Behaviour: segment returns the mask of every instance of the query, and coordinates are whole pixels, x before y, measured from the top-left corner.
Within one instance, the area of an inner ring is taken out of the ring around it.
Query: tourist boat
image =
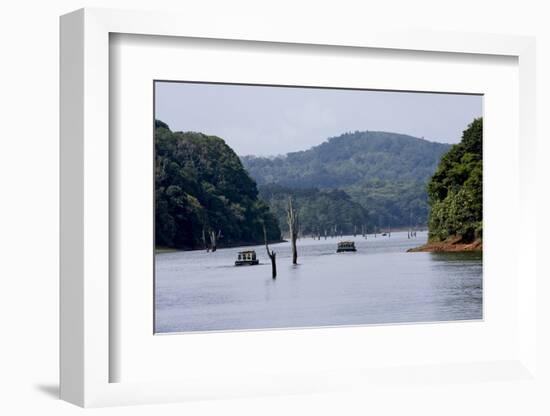
[[[344,252],[357,252],[354,241],[343,241],[338,243],[337,248],[337,253]]]
[[[238,253],[238,256],[236,261],[235,262],[235,266],[250,265],[258,265],[259,261],[256,256],[256,252],[254,250],[250,250],[248,251],[243,251]]]

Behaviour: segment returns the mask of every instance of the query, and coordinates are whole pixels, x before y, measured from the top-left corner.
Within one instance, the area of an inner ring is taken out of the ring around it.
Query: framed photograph
[[[534,39],[503,35],[364,32],[352,35],[294,28],[283,31],[275,25],[245,26],[237,35],[228,22],[207,29],[197,21],[181,26],[181,15],[86,9],[61,17],[61,398],[82,406],[148,403],[211,398],[335,391],[415,383],[439,382],[536,381],[536,273],[532,247],[536,225],[531,186],[534,166],[535,116]],[[522,230],[514,246],[507,241],[511,221]]]
[[[383,91],[339,88],[154,81],[155,110],[155,278],[154,333],[289,328],[419,322],[479,320],[483,318],[482,238],[483,200],[483,132],[482,95]],[[437,138],[443,142],[429,141],[422,134]]]

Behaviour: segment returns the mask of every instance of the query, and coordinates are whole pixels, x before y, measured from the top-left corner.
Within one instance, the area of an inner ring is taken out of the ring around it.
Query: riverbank
[[[156,246],[155,249],[155,254],[158,254],[175,252],[179,251],[178,249],[169,247],[161,246]]]
[[[198,248],[175,248],[163,246],[155,246],[155,254],[159,254],[175,252],[182,251],[206,251],[206,249],[202,247]],[[235,242],[227,244],[222,243],[217,245],[217,249],[247,247],[259,245],[263,245],[265,241],[261,241],[251,242]],[[282,239],[280,240],[274,240],[268,241],[268,244],[274,244],[283,243],[287,240]]]
[[[459,252],[482,251],[482,240],[478,239],[472,242],[467,243],[463,243],[460,237],[453,237],[455,238],[450,238],[443,241],[429,241],[425,244],[421,246],[409,249],[407,252]]]

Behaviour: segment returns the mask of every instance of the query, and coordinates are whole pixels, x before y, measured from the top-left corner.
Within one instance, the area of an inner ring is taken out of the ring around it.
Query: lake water
[[[390,237],[343,237],[344,241],[354,239],[358,252],[336,254],[336,244],[343,239],[314,240],[310,238],[298,240],[298,266],[291,265],[290,243],[274,244],[270,246],[277,254],[278,275],[276,281],[271,278],[271,265],[264,246],[254,246],[261,265],[234,267],[237,252],[246,248],[220,249],[213,253],[193,251],[156,254],[155,301],[155,318],[156,332],[175,332],[374,324],[482,319],[482,253],[407,253],[406,249],[424,244],[428,235],[419,232],[417,239],[407,239],[407,232],[393,232]]]

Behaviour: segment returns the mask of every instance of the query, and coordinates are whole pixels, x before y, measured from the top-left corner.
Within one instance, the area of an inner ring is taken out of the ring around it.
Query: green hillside
[[[483,152],[482,140],[483,132],[483,120],[480,118],[473,121],[464,132],[460,143],[455,145],[443,157],[428,186],[428,192],[431,209],[429,220],[429,232],[431,240],[441,241],[450,238],[460,237],[460,242],[466,243],[482,239],[482,210],[483,184],[482,176]]]
[[[266,225],[269,240],[279,240],[281,236],[277,221],[266,204],[259,199],[256,184],[243,167],[239,158],[229,146],[220,138],[192,132],[172,132],[166,124],[156,120],[155,133],[155,193],[155,239],[156,245],[186,249],[203,248],[208,241],[209,234],[214,232],[220,246],[263,242],[263,234],[262,223]]]

